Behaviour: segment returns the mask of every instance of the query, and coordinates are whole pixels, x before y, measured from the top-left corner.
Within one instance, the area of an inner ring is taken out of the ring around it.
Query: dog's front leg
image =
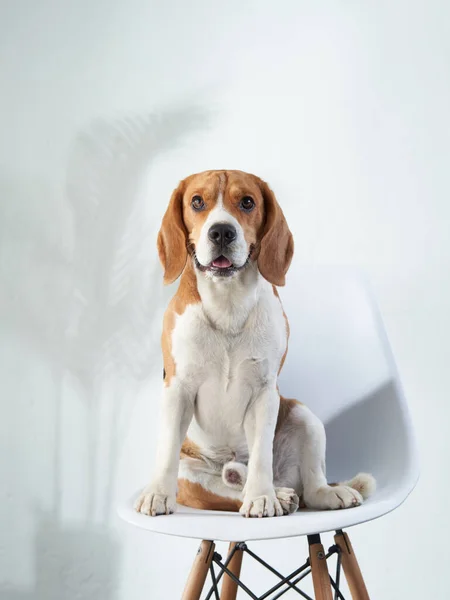
[[[247,480],[244,490],[244,498],[240,513],[246,517],[283,516],[283,510],[277,498],[273,484],[273,442],[280,400],[275,381],[273,384],[262,389],[249,407],[244,421],[244,425],[250,457],[249,459]]]
[[[180,449],[193,415],[195,395],[190,392],[188,388],[179,383],[172,382],[170,386],[164,388],[162,402],[155,470],[151,482],[143,491],[135,503],[135,507],[137,511],[150,516],[173,513],[176,506],[176,491]]]

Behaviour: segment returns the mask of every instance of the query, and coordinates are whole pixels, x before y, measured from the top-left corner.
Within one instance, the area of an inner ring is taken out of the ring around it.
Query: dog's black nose
[[[235,227],[229,224],[225,223],[218,223],[210,227],[208,232],[208,236],[211,241],[216,245],[223,247],[228,245],[236,238],[237,234]]]

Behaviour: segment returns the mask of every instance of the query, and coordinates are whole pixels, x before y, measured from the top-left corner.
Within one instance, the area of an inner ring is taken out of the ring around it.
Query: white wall
[[[298,261],[307,264],[359,264],[368,271],[379,298],[416,424],[422,459],[422,478],[406,505],[383,519],[356,528],[351,534],[374,599],[447,598],[443,569],[435,576],[428,573],[444,560],[449,530],[445,476],[449,451],[447,394],[450,384],[447,362],[450,355],[450,186],[448,181],[450,78],[449,6],[444,2],[313,2],[187,2],[24,0],[2,4],[0,16],[1,103],[0,118],[1,369],[1,448],[0,599],[177,599],[197,542],[155,536],[125,527],[115,518],[116,499],[145,483],[153,455],[161,374],[158,337],[162,310],[171,290],[163,290],[154,245],[159,222],[171,190],[184,175],[208,168],[242,168],[267,178],[279,197],[295,235]],[[304,540],[255,545],[269,558],[294,566],[306,551]]]

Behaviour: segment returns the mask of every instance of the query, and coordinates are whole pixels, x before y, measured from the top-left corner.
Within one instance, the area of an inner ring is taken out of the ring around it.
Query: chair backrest
[[[377,307],[365,277],[359,271],[342,268],[298,268],[294,264],[288,274],[286,287],[279,292],[290,324],[289,351],[280,377],[279,386],[281,395],[302,401],[322,419],[327,429],[327,460],[331,477],[346,477],[355,470],[370,470],[386,481],[394,474],[397,479],[408,477],[407,487],[411,487],[417,478],[417,458],[409,413],[393,357]]]
[[[281,300],[289,321],[290,331],[289,350],[280,378],[280,391],[282,395],[304,401],[321,419],[325,421],[396,377],[395,366],[386,343],[384,331],[375,304],[362,274],[350,269],[325,267],[296,269],[294,264],[288,275],[286,287],[280,291]]]

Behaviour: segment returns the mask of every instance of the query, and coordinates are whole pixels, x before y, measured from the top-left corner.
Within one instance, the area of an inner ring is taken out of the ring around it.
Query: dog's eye
[[[191,205],[194,210],[199,211],[203,210],[205,208],[205,204],[201,196],[199,195],[194,195],[191,201]]]
[[[245,196],[241,199],[240,206],[244,211],[250,212],[255,207],[255,203],[253,199],[249,196]]]

